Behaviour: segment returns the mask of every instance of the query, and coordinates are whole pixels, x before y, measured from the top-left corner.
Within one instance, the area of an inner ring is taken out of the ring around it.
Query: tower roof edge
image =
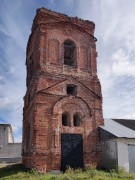
[[[82,28],[86,29],[88,33],[89,31],[91,35],[91,33],[94,34],[95,24],[93,21],[87,20],[82,19],[77,17],[73,17],[57,12],[50,10],[46,8],[42,7],[43,8],[38,8],[36,12],[37,12],[35,17],[34,20],[32,30],[35,26],[36,24],[37,26],[37,21],[39,25],[42,21],[43,24],[43,20],[45,22],[42,18],[46,16],[49,16],[56,20],[60,22],[69,22],[81,27]]]

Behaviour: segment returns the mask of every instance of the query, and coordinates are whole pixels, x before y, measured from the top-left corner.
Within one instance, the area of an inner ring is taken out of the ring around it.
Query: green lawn
[[[51,174],[49,173],[43,174],[39,174],[36,170],[32,169],[33,170],[28,170],[21,164],[13,164],[15,165],[11,165],[3,167],[4,166],[0,165],[0,179],[3,180],[7,179],[14,180],[18,179],[19,180],[23,179],[26,180],[125,180],[123,179],[131,180],[135,180],[135,174],[127,173],[121,168],[117,168],[109,172],[101,170],[97,170],[94,168],[88,168],[84,170],[79,170],[81,169],[75,170],[70,169],[65,173],[63,175],[63,173],[56,175]]]

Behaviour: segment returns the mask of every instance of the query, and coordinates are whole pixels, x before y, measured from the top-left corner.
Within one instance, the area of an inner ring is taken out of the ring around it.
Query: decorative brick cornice
[[[76,17],[71,17],[64,14],[55,12],[42,7],[42,8],[37,9],[37,13],[34,19],[34,22],[32,27],[32,31],[34,30],[37,25],[44,24],[48,23],[48,17],[50,20],[50,22],[52,22],[51,20],[56,23],[57,22],[62,22],[71,23],[75,25],[84,29],[90,34],[93,35],[94,33],[95,26],[94,22],[88,20],[84,20],[80,18]]]

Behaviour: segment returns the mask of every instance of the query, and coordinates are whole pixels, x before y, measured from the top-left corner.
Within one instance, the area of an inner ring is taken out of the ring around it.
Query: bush
[[[31,168],[33,169],[29,170],[29,173],[33,175],[38,175],[39,174],[37,169],[35,168]]]
[[[85,172],[88,176],[88,177],[92,178],[96,176],[97,174],[98,176],[98,171],[97,171],[95,166],[90,166],[86,168],[85,169],[86,172]]]
[[[130,178],[135,179],[135,174],[133,173],[129,173],[124,169],[126,168],[119,166],[117,166],[113,169],[111,169],[109,174],[108,175],[108,176],[113,178],[117,178],[128,179],[126,178],[132,179]]]

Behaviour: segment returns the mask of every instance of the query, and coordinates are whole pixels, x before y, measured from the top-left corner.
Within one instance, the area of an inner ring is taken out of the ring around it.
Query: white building
[[[12,133],[12,128],[10,124],[0,124],[0,163],[8,163],[21,162],[21,143],[14,143],[13,132]]]
[[[117,165],[126,168],[124,169],[131,172],[135,172],[135,120],[131,120],[115,119],[105,119],[104,124],[105,122],[104,126],[101,126],[99,130],[101,143],[102,145],[102,149],[101,153],[102,157],[102,167],[107,168],[113,168]]]

